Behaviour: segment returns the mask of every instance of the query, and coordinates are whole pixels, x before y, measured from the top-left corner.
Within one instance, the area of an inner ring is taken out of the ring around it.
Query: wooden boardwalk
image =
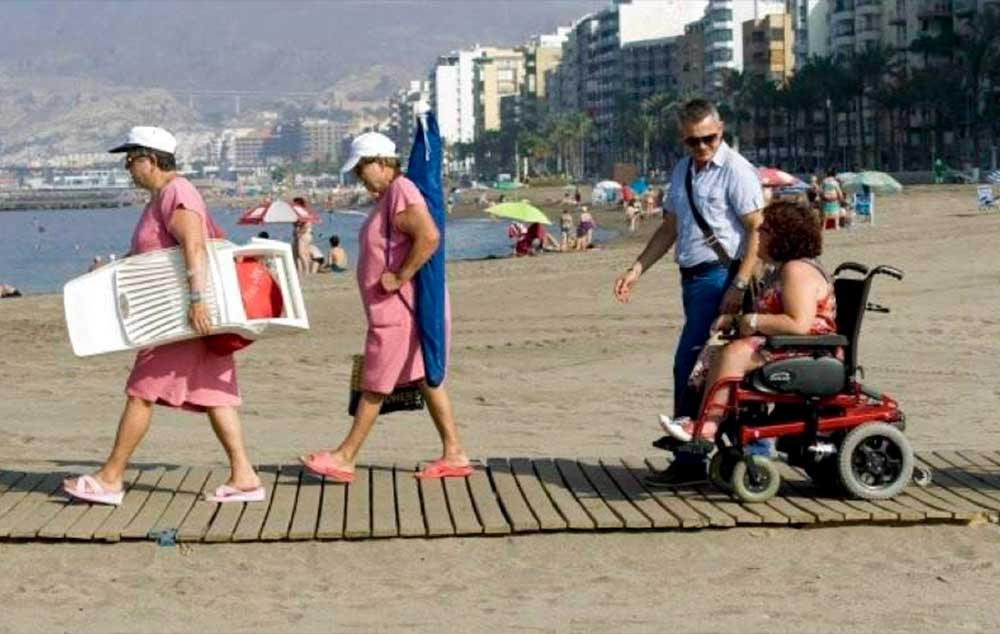
[[[937,451],[918,454],[918,461],[933,470],[934,483],[926,489],[911,487],[891,501],[869,502],[824,497],[803,474],[782,464],[784,482],[779,496],[763,504],[743,504],[708,485],[667,491],[648,490],[642,483],[643,475],[666,465],[661,459],[617,458],[492,458],[477,464],[475,473],[467,479],[420,481],[412,476],[421,465],[413,463],[376,464],[359,467],[352,485],[337,484],[304,474],[298,465],[264,466],[259,470],[269,493],[266,503],[221,505],[205,501],[203,495],[225,480],[226,468],[160,467],[129,471],[126,475],[128,490],[121,507],[111,507],[72,502],[59,493],[63,472],[0,471],[0,540],[122,541],[154,539],[166,535],[170,542],[235,542],[497,535],[551,531],[646,530],[719,528],[752,525],[792,526],[861,523],[898,523],[996,521],[1000,518],[1000,452]]]

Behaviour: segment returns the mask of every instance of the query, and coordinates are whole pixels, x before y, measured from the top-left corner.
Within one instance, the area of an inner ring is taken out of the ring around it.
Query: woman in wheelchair
[[[704,422],[700,435],[709,440],[714,438],[729,398],[733,379],[741,379],[751,371],[777,359],[808,355],[814,352],[789,348],[770,350],[763,348],[768,335],[816,335],[836,333],[836,302],[832,280],[816,259],[822,252],[822,227],[816,223],[814,213],[807,205],[779,200],[764,209],[764,220],[759,229],[759,257],[769,268],[750,314],[725,314],[718,317],[712,328],[713,335],[727,332],[736,338],[723,345],[705,345],[689,379],[688,388],[703,393],[701,416]],[[695,423],[689,419],[681,418],[674,420],[661,416],[661,424],[666,432],[681,441],[691,441]],[[716,385],[720,380],[727,383],[714,390],[704,388]]]

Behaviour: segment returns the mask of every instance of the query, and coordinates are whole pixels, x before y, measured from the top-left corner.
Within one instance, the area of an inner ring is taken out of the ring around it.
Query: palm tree
[[[895,48],[886,44],[869,42],[862,50],[853,54],[848,61],[849,73],[858,81],[852,94],[855,102],[860,155],[859,159],[862,164],[873,164],[877,166],[880,161],[879,140],[879,117],[877,113],[873,118],[873,147],[874,161],[869,160],[864,114],[866,102],[870,101],[870,96],[878,87],[895,69],[897,64]]]
[[[969,23],[967,31],[962,33],[957,46],[958,59],[961,63],[963,91],[966,101],[966,135],[972,137],[973,144],[974,166],[979,166],[981,158],[980,153],[981,148],[979,131],[981,119],[982,99],[984,83],[988,73],[1000,63],[1000,9],[989,7]]]

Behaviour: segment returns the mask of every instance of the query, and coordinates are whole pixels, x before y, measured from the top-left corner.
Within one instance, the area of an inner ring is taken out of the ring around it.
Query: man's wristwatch
[[[758,329],[758,313],[751,313],[749,316],[749,326],[752,333],[756,333]]]
[[[748,287],[748,283],[735,276],[730,285],[737,290],[741,291],[745,291]]]
[[[191,304],[200,303],[203,301],[203,297],[201,291],[190,291],[189,295]]]

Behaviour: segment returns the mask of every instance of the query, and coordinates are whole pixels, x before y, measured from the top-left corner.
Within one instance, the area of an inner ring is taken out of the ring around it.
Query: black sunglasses
[[[686,137],[683,141],[688,147],[695,148],[701,145],[710,146],[714,144],[719,137],[719,133],[713,133],[715,134],[697,137],[699,136]]]

